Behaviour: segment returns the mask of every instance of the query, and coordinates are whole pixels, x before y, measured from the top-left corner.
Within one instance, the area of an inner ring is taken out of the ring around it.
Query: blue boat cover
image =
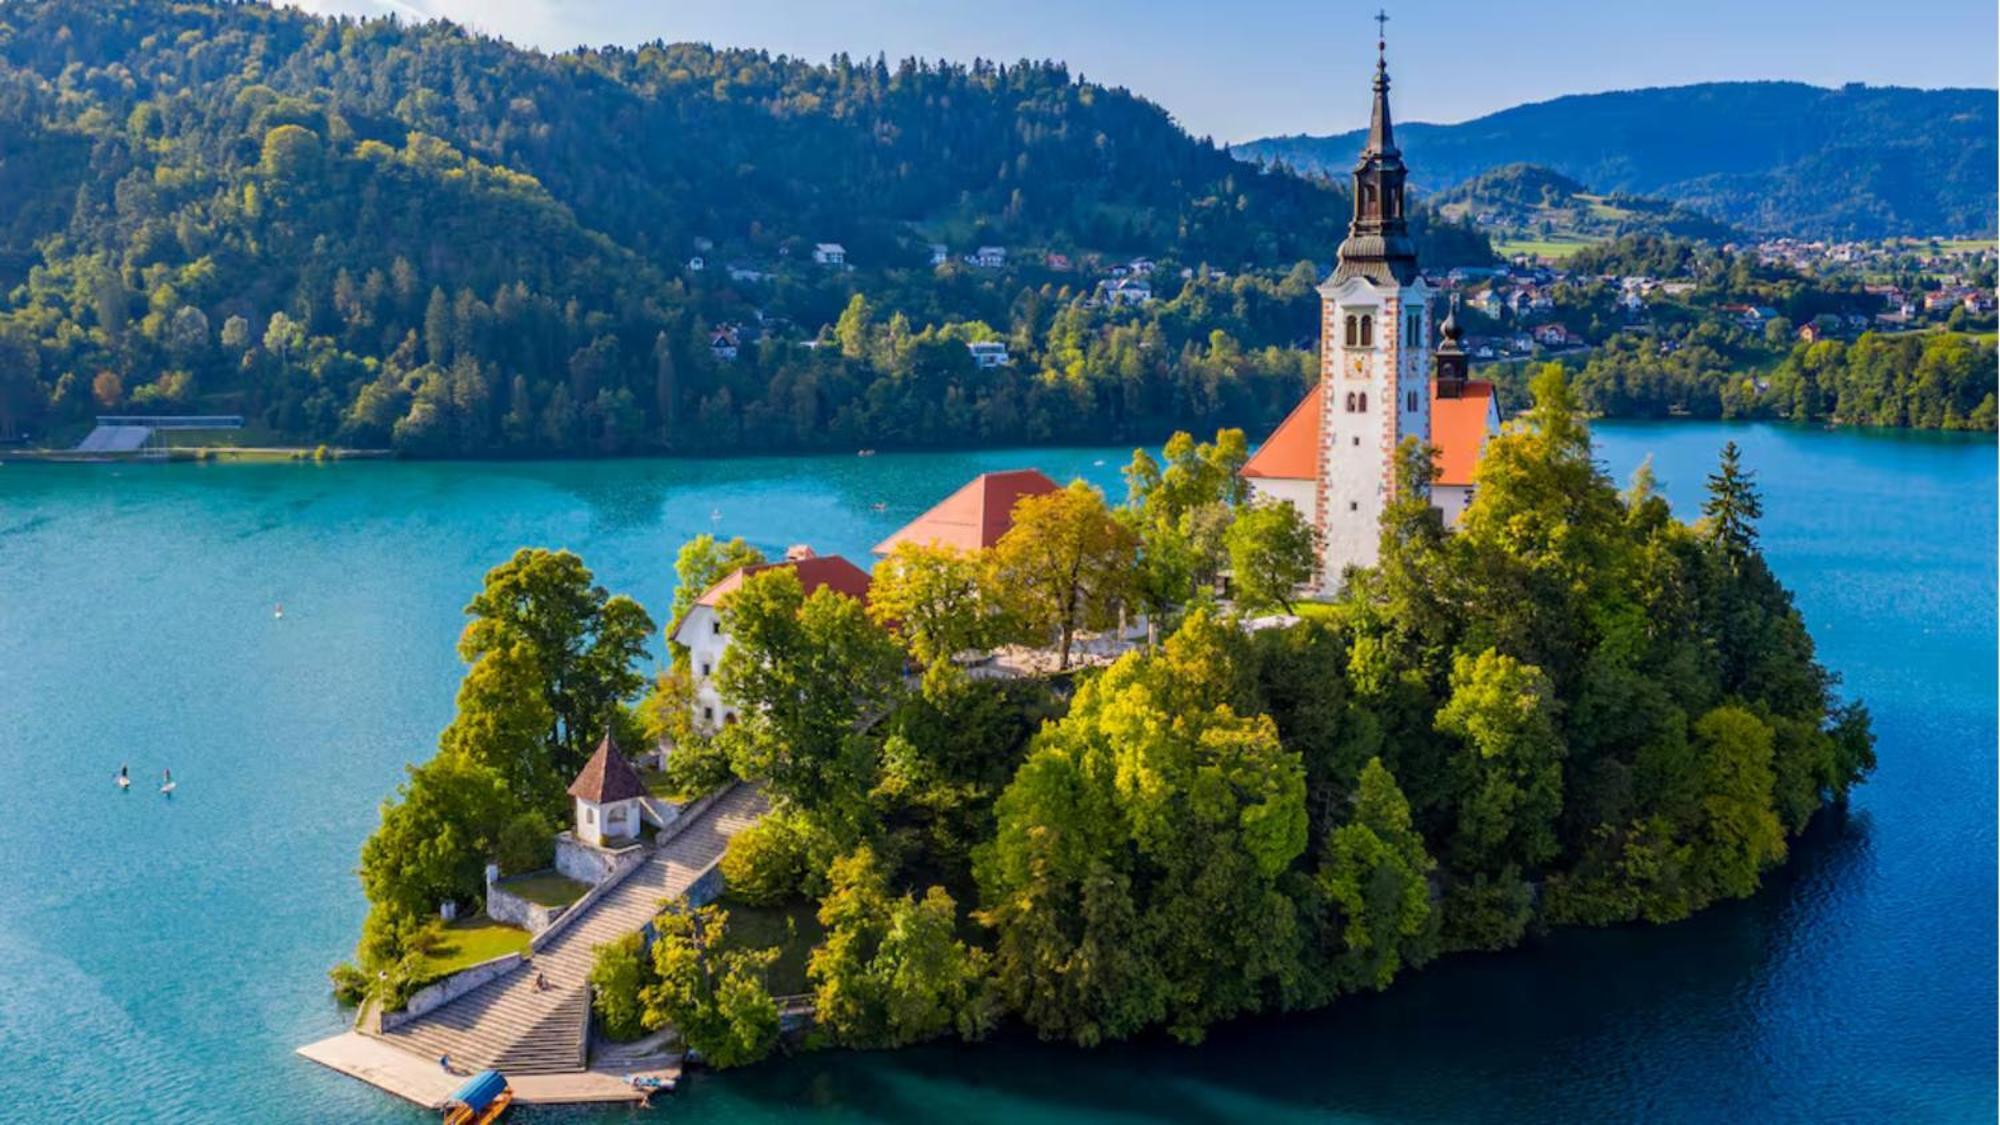
[[[482,1110],[509,1087],[507,1081],[499,1071],[490,1069],[481,1072],[466,1081],[452,1096],[451,1101],[465,1105],[475,1111]]]

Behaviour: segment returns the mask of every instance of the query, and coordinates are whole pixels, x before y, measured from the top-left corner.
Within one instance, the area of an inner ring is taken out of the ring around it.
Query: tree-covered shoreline
[[[887,1047],[949,1035],[977,1039],[1005,1021],[1081,1045],[1161,1031],[1189,1043],[1235,1015],[1323,1007],[1450,953],[1510,948],[1551,927],[1671,921],[1755,891],[1821,809],[1838,805],[1875,765],[1866,709],[1841,698],[1788,594],[1757,550],[1762,500],[1734,444],[1725,448],[1696,523],[1676,521],[1643,467],[1622,492],[1598,469],[1575,393],[1553,367],[1535,380],[1533,405],[1488,444],[1472,504],[1454,532],[1427,503],[1430,459],[1406,445],[1375,568],[1350,571],[1341,595],[1296,621],[1247,625],[1280,605],[1297,579],[1295,540],[1243,494],[1241,434],[1134,455],[1122,506],[1081,484],[1025,501],[1009,534],[983,553],[903,548],[878,567],[868,606],[828,588],[807,593],[783,565],[750,574],[721,605],[730,644],[716,676],[741,721],[708,735],[689,719],[685,666],[663,671],[649,698],[612,725],[673,741],[667,779],[689,797],[735,779],[759,785],[773,811],[731,840],[721,866],[735,901],[818,912],[807,970],[817,1018],[806,1046]],[[775,1002],[761,982],[777,952],[735,943],[726,909],[668,907],[651,947],[608,947],[599,960],[599,1014],[623,1034],[670,1025],[717,1066],[749,1062],[778,1048]],[[459,859],[431,852],[412,896],[385,895],[407,875],[367,876],[374,910],[361,968],[378,973],[425,924],[398,903],[479,892],[464,875],[500,849],[513,817],[488,811],[461,833],[437,794],[466,779],[555,768],[550,718],[472,691],[541,644],[523,633],[475,663],[440,757],[385,810],[385,840],[435,809]],[[1163,639],[1108,662],[1019,679],[974,679],[963,654],[1010,641],[1058,651],[1071,628],[1104,628],[1119,606],[1148,613]],[[572,603],[605,654],[633,619],[558,557],[534,555],[494,572],[512,590],[528,564]],[[675,616],[719,575],[755,557],[744,546],[701,540],[684,551]],[[1255,576],[1219,602],[1214,579],[1229,570]],[[365,873],[394,850],[371,842]],[[488,642],[513,632],[475,621]]]
[[[410,456],[585,455],[918,445],[970,433],[987,443],[1083,440],[1275,420],[1296,396],[1298,359],[1264,354],[1313,330],[1310,312],[1266,309],[1287,270],[1338,243],[1350,202],[1336,183],[1246,167],[1139,96],[1085,82],[1060,64],[836,58],[822,65],[767,52],[660,43],[542,55],[438,23],[322,18],[257,4],[31,1],[0,18],[0,286],[0,438],[71,431],[108,411],[239,413],[275,441],[395,449]],[[1140,257],[1157,262],[1163,304],[1209,262],[1225,271],[1168,311],[1094,300],[1101,270]],[[1435,262],[1491,260],[1483,235],[1418,215],[1419,238]],[[859,296],[885,342],[858,350],[836,324]],[[965,341],[1006,340],[1014,362],[979,369]],[[1010,252],[1004,267],[973,267],[959,259],[988,243]],[[816,261],[820,243],[841,244],[845,260]]]

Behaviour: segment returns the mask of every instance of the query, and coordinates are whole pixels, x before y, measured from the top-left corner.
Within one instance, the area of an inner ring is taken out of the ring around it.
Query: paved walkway
[[[481,986],[415,1020],[379,1035],[380,1042],[412,1056],[443,1078],[434,1060],[445,1054],[464,1072],[495,1067],[509,1076],[584,1072],[588,1027],[588,978],[597,946],[641,929],[659,910],[662,902],[680,896],[721,854],[729,838],[764,814],[769,806],[756,788],[739,784],[691,820],[610,891],[585,907],[520,969]],[[550,985],[546,990],[535,987],[538,972]]]
[[[423,1107],[435,1110],[466,1080],[466,1074],[447,1075],[435,1063],[358,1032],[347,1032],[298,1049],[298,1054],[337,1071],[362,1080]],[[560,1074],[507,1076],[518,1104],[567,1104],[591,1102],[638,1102],[642,1095],[630,1085],[624,1071],[594,1070]],[[655,1077],[678,1078],[678,1066],[644,1071]]]

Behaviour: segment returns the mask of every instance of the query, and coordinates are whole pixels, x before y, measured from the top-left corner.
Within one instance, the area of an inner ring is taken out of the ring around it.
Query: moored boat
[[[480,1072],[466,1081],[445,1104],[444,1125],[486,1125],[499,1119],[511,1104],[514,1095],[503,1073],[489,1069]]]

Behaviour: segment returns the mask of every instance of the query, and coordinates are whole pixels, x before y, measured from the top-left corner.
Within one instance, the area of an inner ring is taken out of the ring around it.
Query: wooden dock
[[[446,1073],[433,1061],[352,1030],[299,1048],[297,1054],[338,1072],[363,1081],[424,1108],[438,1110],[469,1075]],[[517,1104],[536,1105],[599,1103],[638,1103],[645,1095],[629,1084],[626,1073],[588,1070],[564,1073],[507,1076]],[[679,1067],[640,1071],[644,1076],[679,1079]]]

